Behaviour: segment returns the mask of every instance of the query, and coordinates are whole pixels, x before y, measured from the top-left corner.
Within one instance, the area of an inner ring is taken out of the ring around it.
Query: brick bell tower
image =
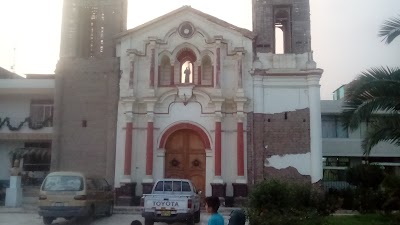
[[[257,52],[267,53],[269,52],[276,53],[276,49],[277,38],[283,37],[283,53],[295,53],[297,54],[311,51],[310,18],[310,11],[309,0],[252,0],[253,4],[253,31],[257,33],[256,48]],[[277,31],[281,32],[282,36],[277,37]]]
[[[310,20],[310,7],[309,0],[252,0],[253,31],[258,35],[253,43],[254,55],[253,67],[251,73],[253,80],[253,113],[248,113],[247,121],[248,139],[247,145],[248,155],[248,183],[252,185],[267,179],[275,178],[280,179],[316,183],[322,179],[322,149],[321,126],[320,89],[319,83],[323,70],[318,68],[313,59],[311,47]]]
[[[127,0],[64,0],[61,36],[60,57],[56,70],[54,128],[51,168],[53,170],[71,170],[106,176],[109,182],[113,183],[114,177],[116,128],[119,87],[119,60],[115,56],[115,44],[112,36],[126,30],[127,6]]]

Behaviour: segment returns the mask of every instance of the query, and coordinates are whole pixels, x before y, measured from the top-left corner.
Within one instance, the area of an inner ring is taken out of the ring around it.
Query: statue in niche
[[[185,78],[184,83],[190,83],[190,76],[191,72],[189,67],[186,67],[185,72],[184,70]]]
[[[19,160],[15,160],[13,165],[12,168],[11,167],[9,171],[11,176],[20,176],[22,171],[21,172],[21,168],[19,166],[20,162],[19,164]]]

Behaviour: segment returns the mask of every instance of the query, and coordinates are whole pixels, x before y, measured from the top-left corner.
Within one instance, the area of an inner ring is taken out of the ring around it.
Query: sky
[[[312,47],[317,67],[324,70],[321,80],[321,99],[332,99],[332,92],[342,85],[351,81],[361,72],[373,67],[388,66],[393,67],[400,66],[400,37],[389,45],[385,44],[377,35],[380,26],[384,20],[400,15],[400,0],[310,0]],[[0,0],[0,27],[2,31],[0,35],[0,67],[13,71],[19,74],[53,74],[58,60],[60,41],[62,9],[62,0]],[[252,13],[251,0],[154,0],[150,1],[128,0],[128,15],[127,28],[130,29],[185,5],[190,5],[194,8],[219,18],[240,27],[252,30]]]

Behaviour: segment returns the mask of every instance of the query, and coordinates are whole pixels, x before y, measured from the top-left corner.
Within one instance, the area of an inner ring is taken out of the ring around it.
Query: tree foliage
[[[384,43],[390,44],[394,39],[400,35],[400,15],[397,16],[399,17],[393,17],[385,21],[381,26],[380,30],[378,34],[379,37],[383,37],[383,40],[381,40],[386,42]]]
[[[366,154],[369,154],[372,147],[373,147],[383,140],[400,146],[400,68],[388,68],[382,67],[380,68],[373,68],[366,71],[359,75],[356,79],[346,86],[346,92],[343,105],[344,109],[342,113],[343,124],[344,128],[353,131],[359,127],[361,123],[366,122],[368,126],[367,132],[362,144]]]

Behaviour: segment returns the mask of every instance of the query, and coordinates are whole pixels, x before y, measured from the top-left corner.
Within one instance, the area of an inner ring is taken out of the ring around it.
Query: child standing
[[[224,225],[224,218],[218,213],[219,205],[220,207],[220,202],[218,197],[206,197],[205,199],[206,205],[205,203],[206,210],[207,212],[211,214],[211,215],[208,221],[208,225]]]

